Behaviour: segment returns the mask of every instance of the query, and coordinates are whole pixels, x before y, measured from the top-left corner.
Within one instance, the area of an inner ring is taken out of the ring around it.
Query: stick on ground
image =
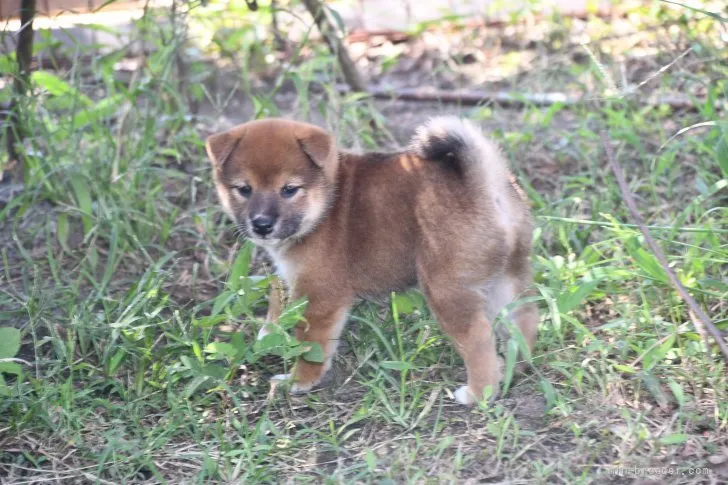
[[[693,298],[670,267],[664,254],[661,249],[650,235],[646,227],[643,219],[637,208],[623,174],[622,168],[613,153],[609,138],[606,132],[602,132],[601,137],[611,169],[615,175],[622,197],[627,206],[630,213],[644,236],[648,246],[667,274],[670,281],[696,318],[692,320],[697,325],[702,325],[704,331],[708,332],[714,338],[725,358],[728,363],[728,347],[720,330],[713,324],[708,316]]]
[[[465,89],[445,90],[426,86],[413,88],[409,87],[390,88],[377,86],[369,86],[364,88],[372,97],[380,99],[391,99],[420,102],[428,102],[451,103],[462,105],[482,105],[488,103],[494,103],[506,107],[519,107],[531,104],[537,106],[549,106],[559,103],[567,107],[585,104],[596,99],[556,92],[534,93],[522,93],[503,91],[486,91],[474,89]],[[699,99],[695,100],[690,97],[679,95],[655,96],[646,99],[640,98],[634,98],[641,104],[653,106],[667,105],[674,109],[695,110],[704,100]],[[339,84],[335,89],[340,93],[346,93],[350,90],[347,86]],[[720,105],[716,103],[715,108],[720,110]]]

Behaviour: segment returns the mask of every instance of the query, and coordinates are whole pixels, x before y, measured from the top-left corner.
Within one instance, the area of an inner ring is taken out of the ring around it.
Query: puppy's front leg
[[[305,393],[321,382],[326,372],[330,369],[333,357],[336,351],[341,333],[345,325],[352,302],[349,298],[333,299],[330,296],[326,298],[316,298],[309,295],[309,301],[305,316],[305,321],[299,323],[296,329],[296,337],[299,341],[316,343],[320,344],[324,354],[324,361],[320,363],[310,362],[300,358],[294,367],[294,383],[291,390],[294,393]]]

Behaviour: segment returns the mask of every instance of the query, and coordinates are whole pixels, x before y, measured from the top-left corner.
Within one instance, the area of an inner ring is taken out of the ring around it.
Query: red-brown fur
[[[284,120],[270,119],[248,123],[209,138],[206,146],[214,167],[216,187],[227,212],[250,233],[249,211],[254,199],[241,196],[235,187],[247,183],[256,197],[256,207],[268,206],[278,217],[281,232],[287,222],[309,218],[310,226],[282,241],[258,239],[253,241],[268,249],[288,285],[293,298],[308,297],[307,320],[296,328],[298,339],[320,343],[328,359],[325,364],[298,361],[294,373],[294,390],[307,391],[320,382],[329,365],[347,313],[356,298],[387,295],[419,284],[444,332],[451,337],[468,371],[468,386],[457,398],[467,404],[482,397],[485,386],[497,386],[500,378],[489,299],[511,300],[523,296],[531,282],[530,255],[532,226],[528,209],[514,182],[488,175],[489,162],[500,168],[500,160],[484,161],[486,183],[469,179],[477,176],[453,163],[451,152],[439,160],[424,160],[415,149],[395,154],[354,154],[338,151],[330,135],[316,126]],[[535,341],[538,313],[534,304],[522,304],[511,316],[531,347]],[[292,180],[301,186],[295,196],[284,199],[281,189]],[[503,200],[509,211],[507,221],[497,213]],[[495,206],[488,192],[492,190],[500,194]],[[278,310],[272,307],[268,319],[275,319]],[[493,312],[504,306],[499,300]]]

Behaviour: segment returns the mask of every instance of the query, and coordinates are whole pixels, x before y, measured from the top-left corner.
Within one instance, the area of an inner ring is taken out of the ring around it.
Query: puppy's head
[[[311,232],[325,215],[335,193],[338,154],[332,137],[325,131],[312,125],[279,119],[266,119],[246,123],[228,131],[210,136],[206,141],[206,149],[213,166],[215,183],[223,207],[250,239],[258,245],[275,247],[288,240],[302,237]]]

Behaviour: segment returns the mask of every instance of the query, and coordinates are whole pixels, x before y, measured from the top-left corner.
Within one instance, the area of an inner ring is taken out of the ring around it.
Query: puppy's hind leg
[[[497,324],[496,331],[501,344],[500,349],[504,349],[512,335],[513,330],[519,331],[523,337],[529,351],[533,350],[536,341],[539,318],[538,306],[532,302],[518,303],[510,310],[507,315],[501,316],[501,320]],[[486,312],[489,319],[495,321],[502,309],[514,301],[532,295],[531,291],[523,291],[524,284],[521,284],[519,279],[505,275],[496,278],[489,284],[484,292],[486,299]],[[521,348],[519,355],[520,362],[516,367],[516,371],[520,373],[526,370],[528,363],[524,361],[527,357]]]
[[[476,291],[467,288],[458,282],[447,282],[440,279],[432,279],[438,283],[434,285],[426,280],[421,283],[430,307],[436,316],[444,332],[452,339],[456,349],[464,360],[467,372],[467,385],[460,388],[454,393],[457,401],[462,404],[469,405],[484,398],[484,391],[487,386],[492,386],[493,398],[499,391],[498,387],[501,377],[501,372],[496,351],[495,336],[491,323],[486,315],[484,298]]]
[[[517,326],[523,336],[528,347],[529,351],[533,351],[537,337],[537,331],[540,318],[538,307],[535,302],[528,302],[520,305],[511,312],[511,317]],[[524,371],[523,364],[519,370]]]

